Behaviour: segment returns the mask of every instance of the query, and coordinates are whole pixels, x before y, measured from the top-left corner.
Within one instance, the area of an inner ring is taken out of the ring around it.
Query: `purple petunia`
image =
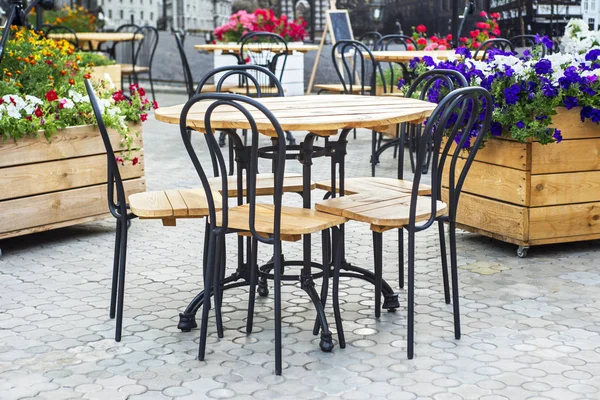
[[[506,103],[510,105],[513,105],[517,103],[519,99],[519,94],[521,90],[521,89],[520,85],[516,84],[514,84],[509,87],[505,89],[504,90],[504,94]]]
[[[490,131],[491,135],[496,136],[500,136],[502,132],[502,126],[500,123],[496,122],[492,122],[490,127]]]
[[[525,127],[525,123],[524,125],[523,121],[519,121],[516,123],[516,127],[520,129],[523,129]]]
[[[471,59],[472,57],[472,55],[470,51],[467,47],[460,47],[456,49],[455,54],[458,55],[459,55],[466,59]]]
[[[554,44],[551,39],[547,36],[542,36],[538,34],[535,35],[535,40],[536,44],[543,44],[548,50],[552,50],[554,46]]]
[[[585,60],[588,61],[596,61],[600,55],[600,49],[591,49],[585,56]]]
[[[557,129],[555,129],[553,135],[554,140],[555,138],[556,143],[560,143],[562,140],[563,139],[561,133],[562,133],[561,130]]]
[[[405,79],[402,79],[402,78],[398,80],[397,88],[399,89],[403,89],[402,88],[406,83]]]
[[[573,108],[578,106],[578,100],[576,97],[570,96],[566,96],[564,99],[563,103],[565,107],[569,110]]]
[[[545,59],[541,59],[533,66],[536,73],[540,75],[542,75],[552,73],[552,64],[550,60]]]
[[[409,63],[409,68],[414,70],[414,68],[415,70],[420,62],[420,59],[418,57],[414,57]]]
[[[583,79],[580,76],[575,66],[571,66],[564,70],[563,77],[559,78],[558,82],[563,89],[568,89],[572,84],[585,83]]]
[[[432,57],[430,56],[423,56],[422,59],[423,63],[428,67],[434,67],[435,65],[435,63]]]
[[[558,94],[558,89],[554,87],[553,87],[551,83],[546,83],[546,84],[542,86],[542,92],[544,96],[549,97],[556,97]]]
[[[581,110],[580,115],[582,123],[583,121],[584,123],[585,119],[589,119],[594,122],[599,123],[600,123],[600,110],[590,106],[584,106]]]

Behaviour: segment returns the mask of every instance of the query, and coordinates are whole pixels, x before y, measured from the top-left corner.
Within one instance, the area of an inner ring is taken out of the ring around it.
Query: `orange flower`
[[[68,83],[71,85],[75,85],[75,81],[73,79],[69,79]]]
[[[22,72],[19,70],[16,71],[17,75],[22,75]]]
[[[14,75],[10,72],[6,72],[6,74],[8,77],[12,77]]]
[[[66,70],[62,70],[61,69],[60,74],[64,76],[65,74],[66,76],[67,72]]]
[[[87,73],[89,74],[85,74],[83,77],[86,79],[90,79],[91,78],[91,74]]]

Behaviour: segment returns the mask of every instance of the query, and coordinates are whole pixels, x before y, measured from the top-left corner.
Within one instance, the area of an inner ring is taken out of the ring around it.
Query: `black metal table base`
[[[323,265],[316,262],[311,262],[311,267],[321,270],[306,278],[300,274],[282,274],[282,281],[300,281],[302,287],[309,295],[318,313],[322,310],[321,301],[314,287],[314,279],[319,279],[323,277]],[[180,314],[178,328],[183,332],[188,332],[197,327],[195,317],[197,312],[203,304],[204,292],[202,291],[191,301],[184,312]],[[248,268],[245,264],[230,276],[221,281],[222,290],[226,290],[250,285],[250,274]],[[372,272],[343,261],[339,277],[358,278],[375,285],[375,276]],[[400,307],[398,295],[384,279],[382,285],[382,292],[384,299],[382,308],[392,312]],[[267,280],[273,279],[271,272],[274,264],[270,262],[259,268],[259,281],[257,287],[257,293],[263,297],[269,296]],[[302,266],[304,262],[296,260],[284,260],[282,265],[286,267],[293,266]],[[328,347],[328,341],[322,339],[321,348]],[[333,269],[330,265],[329,277],[333,276]]]

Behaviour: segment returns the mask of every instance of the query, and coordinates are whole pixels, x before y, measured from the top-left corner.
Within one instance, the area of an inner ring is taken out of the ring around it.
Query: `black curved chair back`
[[[108,188],[107,192],[108,206],[111,213],[117,219],[122,218],[127,215],[127,201],[122,179],[120,174],[119,169],[105,124],[104,123],[101,110],[90,81],[86,79],[85,84],[90,101],[106,151],[108,171]],[[115,200],[115,191],[116,193],[116,203]]]
[[[131,43],[133,50],[132,64],[136,67],[147,67],[151,69],[154,56],[158,44],[159,36],[158,30],[154,27],[150,26],[140,26],[134,33],[134,39]],[[143,37],[142,39],[136,39],[136,38]]]
[[[218,143],[215,130],[211,123],[211,116],[224,107],[236,109],[241,120],[246,120],[251,128],[252,138],[250,149],[250,163],[246,173],[247,185],[246,196],[244,200],[241,175],[243,171],[238,171],[237,190],[238,195],[237,204],[249,204],[250,210],[250,219],[249,224],[252,235],[260,242],[274,244],[280,241],[280,228],[286,149],[285,134],[275,116],[263,105],[250,97],[233,94],[217,93],[204,93],[193,97],[183,107],[180,119],[180,131],[184,144],[201,181],[206,195],[209,211],[209,221],[216,221],[217,204],[221,203],[222,211],[222,228],[212,227],[212,231],[215,236],[223,236],[227,232],[229,211],[228,184],[226,163]],[[256,176],[258,172],[258,163],[259,129],[264,129],[268,126],[269,130],[273,131],[277,140],[275,153],[278,167],[274,172],[274,192],[273,196],[274,218],[274,234],[269,238],[259,235],[255,228],[256,190]],[[204,136],[211,159],[216,160],[221,182],[220,202],[215,200],[216,193],[214,185],[210,185],[204,168],[198,157],[188,133],[187,118],[191,108],[199,102],[204,102],[205,111],[203,124]],[[239,140],[236,133],[230,130],[225,130],[228,134]],[[260,116],[261,122],[257,122],[255,116]],[[208,265],[215,265],[208,259]],[[252,112],[247,110],[253,108]]]
[[[465,77],[459,72],[454,70],[440,69],[435,69],[426,72],[420,75],[413,81],[406,94],[406,98],[416,97],[421,100],[438,103],[442,100],[440,89],[447,89],[450,93],[459,88],[469,87],[469,85]],[[404,154],[403,147],[405,142],[408,142],[409,154],[409,158],[412,172],[415,173],[417,167],[416,154],[418,147],[418,141],[422,134],[422,124],[402,123],[399,127],[399,140],[401,147],[398,165],[398,178],[403,180]],[[422,167],[424,174],[428,171],[431,160],[434,156],[433,149],[430,144],[427,148],[426,158]]]
[[[285,70],[288,54],[288,49],[287,42],[280,36],[276,34],[267,32],[256,32],[245,35],[241,40],[240,55],[240,62],[260,66],[267,69],[281,81]],[[261,86],[265,95],[269,90],[269,88],[274,89],[274,82],[267,80],[261,80]],[[261,79],[266,78],[262,74]]]
[[[515,52],[515,49],[512,43],[508,39],[500,38],[490,39],[485,41],[481,45],[476,51],[474,55],[474,59],[485,58],[491,50],[496,49],[503,51]]]
[[[188,98],[190,98],[195,94],[193,77],[191,71],[188,61],[187,56],[185,52],[183,39],[179,31],[175,30],[173,33],[178,50],[180,55],[183,71],[185,85]]]
[[[375,95],[376,89],[376,82],[377,64],[371,51],[365,44],[355,40],[340,40],[332,47],[332,59],[336,73],[342,84],[345,94]]]
[[[382,34],[376,31],[372,31],[366,33],[361,36],[358,40],[359,41],[366,45],[370,50],[375,50],[376,43],[382,38]]]
[[[236,78],[246,90],[246,96],[251,94],[255,97],[264,97],[268,95],[272,96],[283,97],[284,93],[283,87],[275,75],[269,70],[263,67],[255,65],[232,65],[218,68],[212,70],[202,77],[195,90],[195,94],[200,94],[203,87],[207,84],[209,80],[213,79],[216,88],[216,92],[226,91],[227,85],[226,81],[232,78]],[[267,93],[263,93],[263,88],[260,83],[266,81],[272,82],[273,89],[269,88]]]
[[[536,43],[536,39],[535,35],[519,35],[511,38],[510,37],[510,41],[514,48],[525,47],[529,48],[533,50],[534,48],[539,47],[541,52],[540,56],[544,57],[548,50],[546,46],[542,43]]]
[[[76,31],[69,27],[58,25],[49,27],[44,34],[47,36],[53,33],[56,34],[68,34],[65,39],[67,41],[73,45],[77,49],[79,49],[80,42],[79,42]]]
[[[131,43],[127,42],[114,42],[109,51],[110,56],[114,59],[119,63],[130,64],[133,56],[132,57],[133,52],[132,48]],[[137,31],[141,26],[134,24],[125,24],[116,28],[114,32],[121,33],[133,33]]]
[[[409,214],[409,230],[419,231],[431,226],[436,219],[455,223],[458,203],[463,185],[469,170],[485,136],[489,131],[491,120],[493,104],[492,98],[488,91],[480,87],[458,88],[446,96],[438,105],[427,121],[425,127],[418,138],[417,165],[413,181],[412,198]],[[417,226],[417,200],[422,173],[422,168],[427,158],[427,147],[432,142],[434,154],[439,155],[433,158],[431,166],[432,170],[431,179],[431,217]],[[444,217],[436,217],[438,206],[437,202],[442,200],[442,175],[449,176],[447,184],[448,195],[445,200],[448,206],[448,214]],[[462,149],[470,142],[470,150],[467,155]],[[443,174],[446,168],[448,173]],[[462,162],[464,155],[466,159]]]
[[[385,82],[384,87],[387,86],[384,91],[392,93],[396,91],[397,82],[400,76],[405,80],[407,84],[410,84],[414,78],[413,73],[410,71],[405,63],[395,63],[389,62],[387,65],[388,74],[384,69],[384,63],[379,63],[380,75],[383,82]],[[414,39],[408,36],[400,34],[392,34],[381,37],[374,46],[374,51],[379,51],[400,50],[409,51],[409,46],[413,46],[413,49],[417,49],[417,44]],[[386,75],[390,75],[389,83]]]

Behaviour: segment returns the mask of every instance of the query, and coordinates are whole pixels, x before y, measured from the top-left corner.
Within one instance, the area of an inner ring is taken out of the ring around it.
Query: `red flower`
[[[469,40],[465,37],[462,37],[458,40],[462,43],[465,43]]]
[[[91,74],[86,74],[84,75],[83,76],[84,79],[89,79],[91,78]]]
[[[34,114],[35,116],[39,118],[43,116],[43,112],[41,108],[39,106],[35,109]]]
[[[431,36],[430,39],[433,43],[436,43],[440,40],[435,36]]]
[[[153,109],[157,109],[159,107],[157,102],[155,101],[153,101]]]
[[[138,90],[139,95],[141,96],[145,96],[146,94],[144,89],[140,87]]]
[[[475,38],[480,34],[480,30],[473,30],[475,31],[471,31],[470,34],[471,38]]]
[[[139,161],[138,157],[134,157],[132,160],[132,165],[134,165],[134,166],[139,163]]]
[[[407,45],[407,50],[411,51],[415,50],[414,46],[410,44]]]
[[[416,31],[419,33],[425,33],[427,30],[426,26],[422,24],[421,24],[416,27]]]
[[[141,114],[140,117],[141,121],[143,122],[147,120],[148,114]]]
[[[452,41],[452,34],[448,34],[446,37],[446,39],[448,42]]]
[[[46,99],[49,101],[54,101],[58,99],[58,98],[57,94],[55,90],[49,90],[45,95]]]
[[[497,28],[492,31],[494,35],[499,36],[500,36],[501,33],[499,29]]]
[[[26,116],[25,119],[29,121],[32,121],[32,117],[30,116]]]
[[[121,165],[124,165],[124,161],[122,157],[118,156],[115,156],[115,160],[117,163],[121,163]]]
[[[53,62],[50,60],[45,60],[45,63],[49,65],[53,65]]]
[[[500,19],[501,15],[498,13],[492,13],[490,16],[494,19]]]
[[[129,88],[130,92],[135,92],[138,88],[139,87],[135,84],[130,84]]]
[[[480,17],[486,18],[488,17],[486,12],[485,11],[481,11],[480,13]]]
[[[121,90],[118,90],[113,93],[112,98],[115,102],[117,102],[121,101],[126,100],[126,99]]]
[[[0,100],[0,105],[4,103],[4,101],[1,97]]]
[[[474,41],[472,44],[472,47],[475,49],[477,49],[482,45],[478,42]]]
[[[424,38],[420,38],[417,40],[417,44],[420,45],[426,46],[427,44],[427,40]]]
[[[483,30],[488,29],[490,28],[489,24],[482,22],[478,22],[476,25],[476,27]]]
[[[10,96],[9,99],[12,105],[15,106],[17,105],[16,102],[12,96]]]

